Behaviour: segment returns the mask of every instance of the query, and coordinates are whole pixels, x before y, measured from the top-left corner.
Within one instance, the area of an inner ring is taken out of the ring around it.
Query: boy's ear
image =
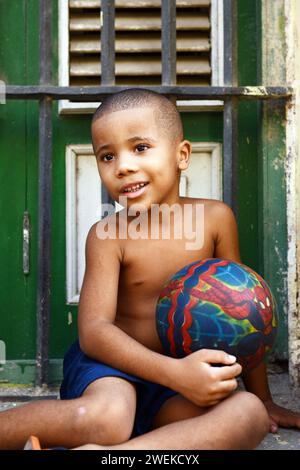
[[[180,170],[184,170],[188,168],[191,152],[191,143],[187,140],[182,140],[178,146],[177,152],[178,158],[178,166]]]

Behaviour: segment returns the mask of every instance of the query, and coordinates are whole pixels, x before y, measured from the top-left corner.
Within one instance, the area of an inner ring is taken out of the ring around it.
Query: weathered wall
[[[268,104],[264,105],[263,146],[265,174],[273,173],[274,182],[276,172],[285,177],[286,195],[286,201],[282,201],[282,205],[286,204],[287,262],[287,269],[286,273],[278,264],[276,275],[282,277],[282,285],[287,292],[284,310],[284,318],[288,325],[288,351],[290,378],[295,387],[300,388],[300,317],[299,312],[300,224],[300,164],[299,160],[300,150],[300,29],[299,21],[300,13],[300,0],[262,0],[263,43],[262,63],[263,83],[267,85],[286,85],[294,87],[295,92],[293,98],[286,103],[286,111],[283,104],[279,105]],[[280,263],[277,240],[278,231],[271,236],[266,235],[264,247],[269,256],[274,255]],[[273,216],[276,220],[276,204],[273,203]],[[269,189],[267,189],[266,199],[270,197]],[[268,214],[267,220],[274,226]],[[278,184],[282,180],[277,178]],[[279,227],[283,231],[285,227]],[[268,259],[266,263],[268,270]]]
[[[260,214],[261,228],[260,235],[263,241],[263,270],[265,279],[269,282],[277,301],[279,318],[279,333],[274,354],[277,359],[288,359],[288,316],[287,293],[287,230],[286,207],[286,175],[285,171],[286,159],[286,102],[282,101],[264,101],[262,108],[262,154],[260,171],[261,185],[261,195]],[[262,0],[262,84],[270,86],[284,86],[286,82],[285,14],[285,0]]]
[[[285,0],[285,7],[286,56],[286,76],[287,84],[294,87],[295,93],[293,99],[287,104],[287,136],[286,140],[287,146],[286,174],[287,188],[287,211],[288,233],[288,320],[289,342],[289,362],[290,376],[294,385],[299,388],[300,386],[300,326],[299,303],[299,269],[300,257],[299,253],[300,235],[300,193],[299,189],[300,175],[300,164],[299,160],[300,142],[300,31],[299,19],[300,15],[300,2],[297,0]]]

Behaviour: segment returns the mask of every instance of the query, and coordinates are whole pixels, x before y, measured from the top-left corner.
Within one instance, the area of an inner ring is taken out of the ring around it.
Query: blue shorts
[[[133,375],[125,373],[121,371],[92,359],[85,355],[80,348],[78,339],[71,347],[66,354],[64,359],[63,374],[64,376],[60,391],[60,395],[61,399],[72,399],[80,397],[88,386],[97,379],[110,376],[123,378],[136,385],[137,399],[137,407],[132,437],[144,434],[152,429],[153,419],[164,402],[178,393],[161,385],[147,381]]]

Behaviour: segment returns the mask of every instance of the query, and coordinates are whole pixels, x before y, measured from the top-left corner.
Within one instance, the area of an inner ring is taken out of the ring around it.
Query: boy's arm
[[[150,350],[128,335],[114,324],[116,315],[117,303],[118,284],[122,255],[122,250],[118,240],[107,239],[103,240],[97,237],[96,224],[89,231],[86,247],[86,269],[80,297],[78,322],[80,346],[87,355],[118,369],[150,381],[162,384],[177,391],[195,403],[204,406],[215,404],[234,390],[237,386],[235,377],[240,373],[241,369],[238,364],[234,364],[236,359],[221,351],[199,351],[183,359],[174,359]],[[221,362],[226,365],[222,368],[211,367],[212,362]]]
[[[213,234],[215,246],[214,253],[214,257],[219,258],[223,258],[239,262],[240,258],[239,248],[238,231],[235,217],[231,209],[225,204],[221,202],[216,202],[212,209],[212,213],[210,218],[214,221],[213,226]]]
[[[119,328],[115,326],[119,277],[122,258],[122,249],[118,239],[102,239],[97,236],[97,223],[91,229],[88,235],[86,245],[86,269],[80,296],[78,317],[79,340],[81,348],[88,356],[129,373],[133,373],[142,377],[144,372],[140,366],[142,356],[146,366],[145,378],[155,381],[159,377],[165,377],[165,371],[168,367],[169,358],[162,357],[144,347],[126,334]],[[125,359],[129,354],[130,362]]]
[[[258,396],[264,403],[268,411],[270,418],[270,428],[271,432],[277,432],[278,426],[289,427],[295,427],[300,428],[300,414],[276,405],[273,401],[269,387],[267,373],[266,365],[263,363],[243,377],[243,381],[247,390]],[[222,203],[216,203],[214,209],[215,245],[215,257],[224,258],[240,262],[240,260],[237,225],[233,212],[229,207]]]

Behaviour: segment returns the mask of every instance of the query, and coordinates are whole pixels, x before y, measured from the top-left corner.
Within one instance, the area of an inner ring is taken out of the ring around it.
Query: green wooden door
[[[37,154],[37,139],[36,104],[19,101],[0,105],[0,185],[1,189],[0,206],[1,221],[0,258],[1,271],[0,276],[0,304],[1,316],[0,339],[5,342],[7,362],[0,376],[0,380],[17,382],[22,381],[27,381],[29,369],[33,370],[32,359],[35,355],[35,291],[36,285],[34,277],[35,255],[35,237],[32,233],[30,260],[31,270],[29,275],[23,274],[23,212],[29,210],[31,224],[35,224],[36,208],[36,200],[34,211],[31,210],[32,186],[28,173],[32,170],[29,163]],[[32,76],[32,72],[28,72],[27,58],[29,46],[27,42],[27,20],[25,2],[0,2],[0,70],[1,78],[5,83],[26,84]],[[29,122],[34,122],[32,127]]]
[[[34,380],[36,317],[38,172],[38,103],[20,101],[0,105],[0,191],[1,236],[0,241],[1,265],[0,292],[1,318],[0,339],[6,342],[8,363],[0,375],[0,379],[16,382],[29,382]],[[67,145],[90,144],[90,115],[58,115],[58,103],[53,104],[53,129],[52,270],[51,299],[50,381],[59,381],[61,377],[61,363],[64,352],[77,334],[77,305],[68,305],[66,298],[66,167],[65,157]],[[259,104],[250,102],[240,104],[239,112],[238,220],[242,261],[264,275],[264,254],[261,233],[262,215],[260,211],[261,184],[260,137],[259,129],[261,121]],[[38,8],[36,0],[23,0],[17,1],[3,0],[0,4],[0,79],[11,84],[38,84]],[[240,0],[238,4],[239,37],[239,84],[244,85],[256,85],[259,81],[260,36],[259,15],[259,2]],[[182,115],[186,137],[193,142],[223,142],[222,112],[184,112]],[[24,211],[28,211],[30,218],[30,272],[26,276],[22,270],[22,220]],[[53,25],[54,31],[54,83],[57,84],[58,59],[57,55],[58,35],[58,20],[57,3],[55,0]],[[283,321],[281,338],[278,348],[278,355],[284,355],[287,349],[286,328]],[[280,286],[280,281],[275,280],[274,291]],[[284,239],[280,247],[284,258]],[[279,300],[279,308],[284,301],[284,294]]]

